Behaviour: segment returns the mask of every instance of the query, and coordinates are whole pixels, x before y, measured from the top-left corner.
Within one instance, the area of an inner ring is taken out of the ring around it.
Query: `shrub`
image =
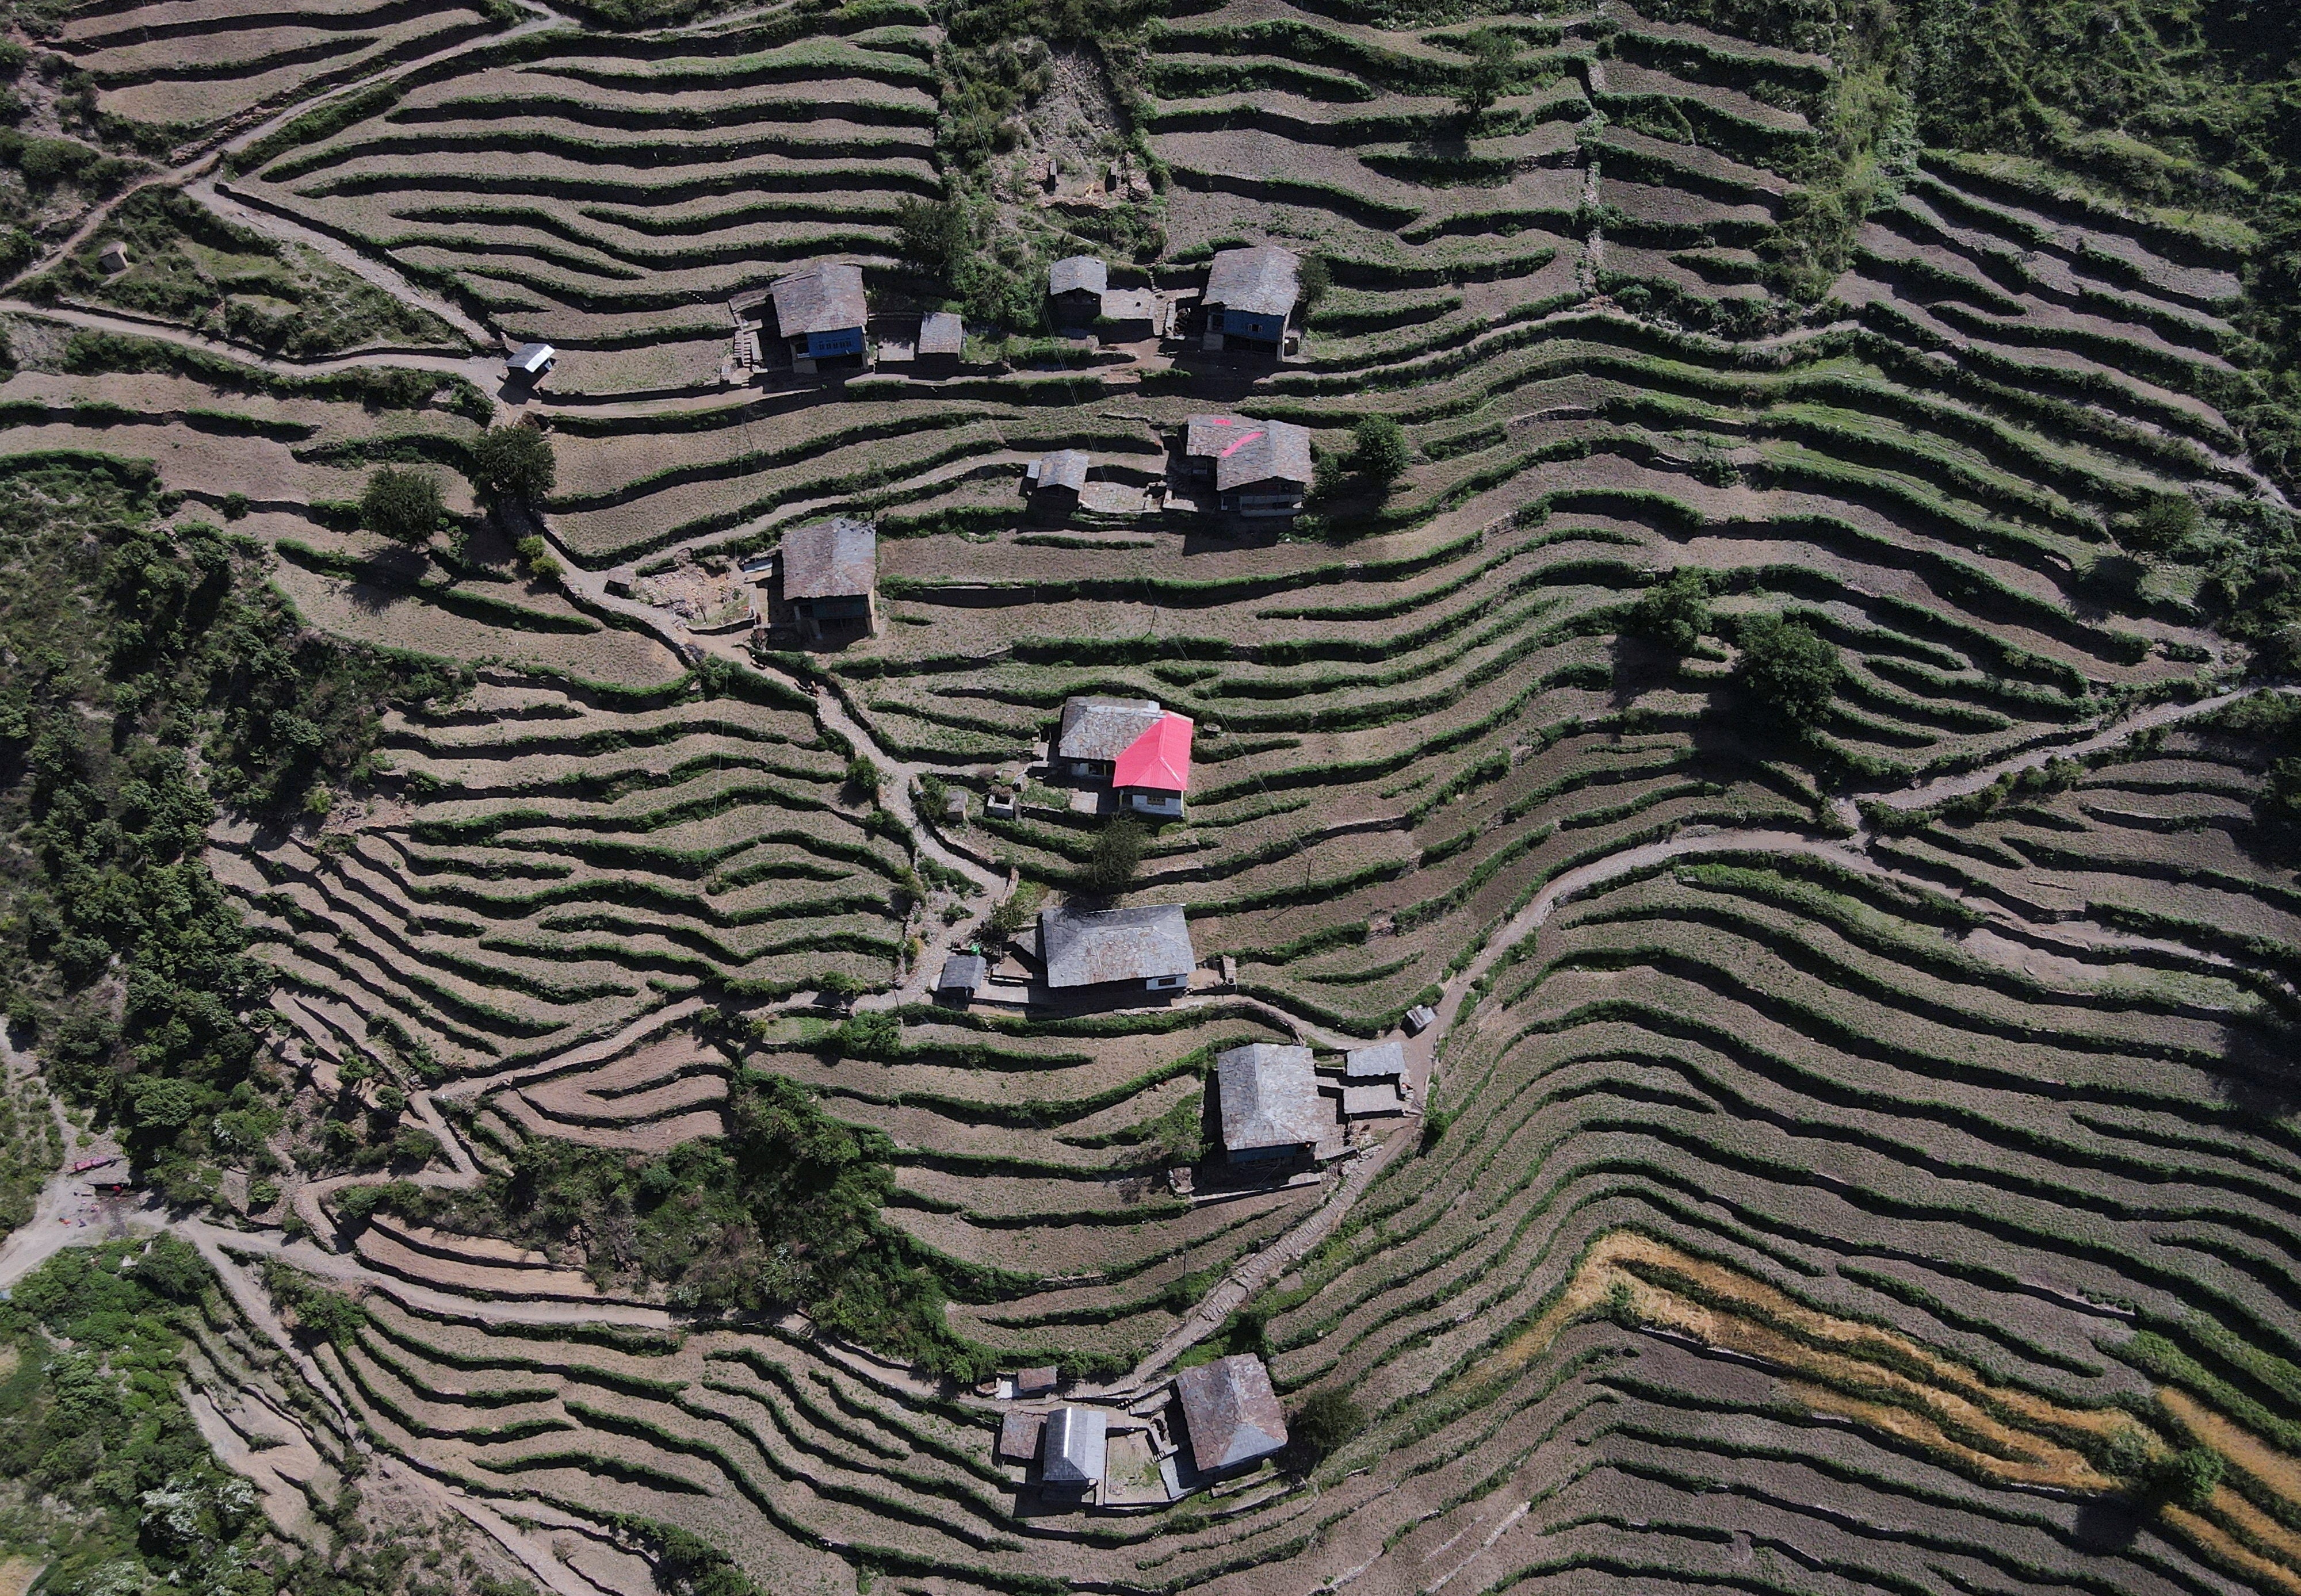
[[[1111,821],[1097,837],[1089,859],[1085,879],[1091,890],[1109,897],[1123,892],[1134,881],[1141,863],[1144,843],[1142,830],[1131,815],[1122,815]]]
[[[2171,550],[2196,531],[2201,517],[2195,503],[2188,496],[2177,493],[2155,494],[2118,527],[2121,539],[2129,547],[2146,553],[2160,554]]]
[[[1672,653],[1682,656],[1691,653],[1711,626],[1708,581],[1702,572],[1682,567],[1641,595],[1632,614],[1632,629]]]
[[[878,766],[868,756],[858,754],[852,758],[845,768],[844,776],[846,784],[860,795],[875,799],[882,790],[883,776]]]
[[[1331,268],[1324,257],[1314,255],[1301,259],[1298,278],[1298,306],[1301,320],[1307,322],[1317,306],[1331,288],[1333,280]]]
[[[2225,1473],[2226,1460],[2211,1448],[2195,1446],[2152,1459],[2144,1480],[2153,1497],[2194,1510],[2208,1506]]]
[[[1044,897],[1044,888],[1037,883],[1022,881],[1011,894],[994,907],[986,920],[984,930],[987,936],[1002,940],[1024,928],[1034,917]]]
[[[360,501],[361,522],[367,528],[395,541],[421,547],[435,534],[445,508],[437,480],[425,471],[385,465],[372,473]]]
[[[1375,414],[1361,418],[1354,426],[1352,464],[1356,472],[1369,482],[1386,489],[1403,474],[1410,460],[1410,450],[1400,424],[1389,415]]]
[[[228,522],[244,519],[250,512],[252,506],[249,496],[244,492],[233,491],[223,496],[220,506],[221,512]]]
[[[530,421],[513,425],[493,427],[481,433],[472,447],[469,475],[474,489],[491,503],[533,503],[548,497],[556,482],[556,461],[550,439]]]
[[[1803,625],[1772,615],[1760,615],[1743,623],[1739,640],[1743,654],[1736,674],[1759,706],[1781,723],[1802,731],[1816,724],[1828,709],[1845,669],[1836,648]]]

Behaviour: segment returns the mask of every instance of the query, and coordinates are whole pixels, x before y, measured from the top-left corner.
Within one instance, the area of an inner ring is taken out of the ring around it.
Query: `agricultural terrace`
[[[2062,163],[1871,132],[1860,198],[1828,233],[1860,60],[1722,4],[1508,14],[1251,0],[1118,16],[1100,54],[1065,20],[1051,50],[906,0],[706,10],[364,7],[262,13],[170,2],[18,15],[86,113],[28,89],[28,115],[145,163],[64,188],[5,305],[0,464],[56,527],[68,479],[119,482],[108,531],[11,544],[10,737],[64,691],[122,748],[202,748],[192,859],[261,970],[180,1103],[113,945],[63,934],[73,877],[27,841],[17,1044],[53,1058],[222,1283],[187,1400],[283,1535],[322,1550],[355,1437],[435,1511],[551,1590],[964,1592],[1658,1590],[2301,1590],[2301,1141],[2295,1134],[2301,740],[2273,609],[2290,515],[2255,409],[2263,238],[2236,216],[2138,201]],[[986,815],[1074,694],[1153,699],[1196,723],[1187,819],[1151,828],[1117,903],[1182,906],[1211,979],[1158,1006],[935,1006],[941,961],[1038,898],[1087,894],[1106,824],[1034,780],[1008,819]],[[999,1465],[980,1376],[1036,1363],[1123,1401],[1184,1358],[1260,1353],[1286,1403],[1349,1395],[1349,1433],[1154,1512],[1053,1512]],[[957,258],[988,214],[1033,259],[1098,249],[1128,283],[1188,292],[1217,247],[1273,240],[1325,270],[1285,361],[1069,349],[987,319]],[[1412,1110],[1319,1179],[1222,1183],[1206,1077],[1227,1047],[1393,1038],[1418,1004],[1438,1016],[1409,1047]],[[1074,447],[1121,489],[1156,485],[1185,416],[1212,409],[1307,427],[1327,465],[1300,522],[1240,534],[1155,507],[1032,523],[1016,490],[1027,461]],[[822,258],[862,263],[875,318],[960,307],[972,338],[959,374],[733,381],[732,300]],[[786,530],[836,513],[876,524],[878,631],[833,650],[708,630],[650,597],[774,550]],[[231,661],[190,681],[144,630],[29,677],[51,580],[112,629],[222,586],[271,616],[262,664],[302,694],[278,756],[249,752]],[[530,420],[549,439],[548,490],[482,497],[483,432]],[[388,538],[364,500],[387,467],[439,485],[438,532]],[[1149,176],[1151,193],[1040,204],[1053,149]],[[1396,423],[1408,458],[1388,484],[1348,466],[1368,417]],[[536,339],[559,358],[533,390],[505,384],[498,347]],[[985,64],[1039,48],[1045,73],[1000,103]],[[953,258],[921,260],[920,216],[950,201]],[[1766,683],[1834,660],[1803,711]],[[12,1062],[8,1125],[47,1111]],[[993,101],[1008,142],[984,157],[966,130]],[[61,754],[22,800],[45,826]]]

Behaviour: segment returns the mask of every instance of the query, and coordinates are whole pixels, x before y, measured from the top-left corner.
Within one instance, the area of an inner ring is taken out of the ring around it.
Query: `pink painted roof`
[[[1182,714],[1167,713],[1123,751],[1116,761],[1111,784],[1118,789],[1142,788],[1180,793],[1187,790],[1190,779],[1192,740],[1195,723]]]

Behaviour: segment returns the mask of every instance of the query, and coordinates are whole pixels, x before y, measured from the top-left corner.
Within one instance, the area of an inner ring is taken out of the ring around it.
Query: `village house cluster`
[[[1250,1354],[1236,1354],[1184,1369],[1147,1394],[1124,1406],[1055,1400],[1060,1379],[1055,1367],[1027,1369],[997,1382],[998,1394],[1014,1404],[1003,1416],[995,1450],[1015,1482],[1051,1506],[1092,1507],[1107,1510],[1153,1508],[1254,1469],[1284,1452],[1290,1442],[1285,1417],[1263,1361]]]

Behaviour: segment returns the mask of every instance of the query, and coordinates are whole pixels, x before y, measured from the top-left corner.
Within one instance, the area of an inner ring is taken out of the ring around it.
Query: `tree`
[[[556,481],[556,463],[551,440],[531,421],[488,429],[473,441],[468,474],[475,489],[491,503],[533,503],[549,495]]]
[[[972,247],[966,214],[958,205],[913,196],[905,198],[897,205],[896,221],[900,255],[905,260],[948,280],[952,268],[966,258]]]
[[[1691,653],[1711,626],[1708,581],[1701,572],[1681,567],[1642,594],[1632,613],[1631,629],[1679,656]]]
[[[1142,830],[1131,815],[1121,815],[1106,826],[1094,843],[1086,873],[1087,884],[1096,892],[1109,897],[1124,891],[1132,882],[1140,865],[1144,844]]]
[[[1370,414],[1361,418],[1353,427],[1353,467],[1362,478],[1385,489],[1404,473],[1410,460],[1410,448],[1398,422],[1387,414]]]
[[[1778,615],[1759,615],[1744,622],[1739,639],[1742,654],[1736,677],[1761,707],[1784,724],[1802,731],[1816,724],[1829,707],[1844,672],[1837,649],[1804,625],[1786,621]]]
[[[1467,120],[1474,122],[1512,87],[1517,65],[1517,42],[1507,34],[1493,29],[1481,29],[1468,37],[1470,59],[1456,99]]]
[[[420,547],[434,535],[445,508],[437,480],[427,472],[386,465],[372,472],[360,500],[361,522],[366,528],[395,541]]]
[[[1289,1439],[1310,1463],[1321,1461],[1356,1437],[1365,1429],[1364,1413],[1345,1391],[1328,1387],[1311,1392],[1288,1423]]]
[[[845,783],[859,794],[875,800],[881,792],[883,777],[878,766],[866,755],[857,754],[850,759],[844,772]]]
[[[2129,517],[2120,516],[2114,525],[2122,541],[2129,547],[2148,554],[2163,554],[2172,549],[2196,531],[2201,517],[2194,501],[2186,495],[2176,493],[2152,494]]]
[[[2152,1459],[2144,1479],[2149,1492],[2159,1499],[2194,1510],[2209,1505],[2226,1469],[2226,1462],[2222,1456],[2210,1448],[2196,1446]]]
[[[1332,287],[1331,269],[1324,257],[1313,255],[1302,258],[1299,270],[1297,300],[1301,320],[1307,322],[1317,306]]]

